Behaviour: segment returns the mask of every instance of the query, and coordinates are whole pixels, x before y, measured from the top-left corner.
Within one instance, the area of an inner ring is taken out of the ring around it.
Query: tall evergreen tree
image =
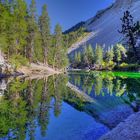
[[[55,46],[54,51],[54,58],[55,66],[58,68],[65,68],[68,62],[67,55],[67,49],[64,45],[63,40],[62,29],[60,25],[58,23],[55,27],[54,40],[54,48]]]
[[[58,23],[55,27],[55,34],[54,32],[55,40],[55,47],[58,47],[56,48],[61,47],[62,47],[63,43],[62,29],[60,25]]]
[[[75,64],[77,68],[80,64],[81,66],[81,53],[79,52],[75,52],[75,56],[74,60],[75,58]]]
[[[127,12],[124,12],[123,18],[121,18],[122,23],[122,27],[121,31],[118,32],[124,35],[124,36],[127,40],[127,42],[129,49],[130,52],[133,52],[135,58],[136,57],[138,59],[139,59],[138,55],[139,56],[136,49],[136,45],[135,47],[136,43],[137,37],[140,33],[140,23],[138,22],[136,22],[135,24],[134,19],[130,12],[129,11],[125,11]]]
[[[91,45],[90,45],[86,47],[85,50],[84,54],[85,60],[85,64],[86,62],[88,66],[91,66],[94,62],[94,54],[93,49]]]
[[[44,64],[47,64],[47,58],[48,50],[50,46],[50,19],[48,15],[47,9],[47,5],[44,5],[42,8],[42,13],[39,19],[39,25],[41,34],[42,42],[43,49],[44,55]]]
[[[28,25],[28,33],[27,42],[28,40],[27,47],[26,52],[25,52],[28,58],[30,63],[32,62],[33,58],[34,51],[35,45],[36,34],[37,30],[36,15],[36,5],[35,0],[32,0],[30,5],[29,14],[27,19]]]
[[[0,6],[0,48],[5,52],[9,51],[8,50],[8,46],[6,45],[8,45],[7,36],[7,27],[9,23],[10,25],[9,21],[10,17],[10,13],[5,7],[1,1]]]
[[[95,54],[95,64],[100,65],[102,65],[103,59],[103,49],[100,47],[102,46],[96,45]]]
[[[25,19],[26,16],[27,18],[27,6],[25,1],[23,0],[15,0],[14,7],[13,6],[14,10],[14,16],[13,20],[14,18],[13,25],[13,34],[14,38],[13,42],[14,40],[13,44],[14,50],[16,55],[24,55],[25,45],[26,47],[27,41],[26,43],[27,33],[27,23]]]
[[[108,63],[112,61],[113,61],[114,56],[113,47],[114,46],[110,47],[109,47],[105,54],[105,62]]]
[[[120,44],[116,44],[114,47],[114,61],[118,63],[116,64],[119,65],[119,64],[123,59],[123,57],[126,57],[126,49]]]

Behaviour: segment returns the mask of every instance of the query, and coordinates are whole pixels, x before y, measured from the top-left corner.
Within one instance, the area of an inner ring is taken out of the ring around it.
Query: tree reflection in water
[[[0,102],[0,136],[1,138],[6,136],[8,139],[12,138],[16,138],[21,140],[26,138],[26,131],[29,134],[31,139],[34,139],[34,134],[37,123],[40,127],[40,129],[42,136],[45,136],[48,123],[49,123],[49,111],[53,106],[54,110],[55,116],[59,116],[59,115],[61,111],[61,107],[62,101],[65,96],[66,92],[66,85],[67,79],[68,78],[63,75],[59,76],[54,76],[47,78],[49,79],[45,78],[40,80],[31,80],[21,79],[17,78],[12,80],[7,86],[4,96],[0,97],[2,98]],[[55,103],[51,103],[53,98]]]
[[[89,108],[90,114],[87,110],[86,106],[90,104],[80,95],[76,94],[73,90],[66,86],[68,81],[75,85],[80,89],[90,96],[98,102],[103,104],[104,108],[111,108],[116,104],[120,104],[120,99],[117,103],[113,103],[110,101],[105,102],[102,98],[98,98],[101,96],[105,99],[110,97],[108,96],[118,97],[127,104],[129,104],[134,111],[139,111],[140,87],[140,78],[130,78],[117,76],[113,73],[108,73],[94,72],[95,73],[81,74],[69,74],[69,76],[65,75],[54,75],[46,78],[33,80],[31,79],[24,79],[17,78],[13,79],[9,82],[9,80],[1,81],[1,86],[5,82],[7,83],[6,88],[0,91],[4,91],[4,95],[0,97],[0,138],[17,139],[24,140],[28,134],[31,140],[35,139],[35,130],[39,125],[41,135],[46,137],[50,118],[50,110],[53,110],[55,117],[59,117],[61,113],[62,106],[62,102],[66,102],[75,108],[79,110],[84,111],[91,115],[95,117],[93,112],[97,110],[97,108],[91,111]],[[103,111],[103,107],[99,109]]]
[[[125,76],[122,75],[116,76],[116,73],[110,72],[92,72],[94,73],[89,73],[73,74],[69,74],[70,78],[70,82],[75,85],[80,89],[84,91],[89,95],[93,97],[100,96],[104,96],[107,94],[109,94],[109,96],[115,96],[120,97],[125,100],[125,98],[123,98],[127,95],[128,98],[127,98],[126,102],[129,103],[138,103],[138,102],[140,98],[140,78],[134,77],[134,78],[132,77],[130,78],[125,75]]]

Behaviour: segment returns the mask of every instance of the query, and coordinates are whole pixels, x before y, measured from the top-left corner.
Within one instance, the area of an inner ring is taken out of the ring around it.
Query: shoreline
[[[132,73],[140,74],[140,72],[138,71],[125,71],[117,70],[119,71],[113,70],[98,70],[82,69],[69,69],[66,71],[60,70],[56,70],[46,65],[42,64],[37,64],[33,63],[29,66],[23,66],[19,68],[16,72],[10,74],[6,74],[2,73],[0,75],[1,80],[2,78],[15,77],[19,76],[24,77],[30,77],[37,78],[41,77],[54,75],[57,74],[61,74],[66,72],[70,73],[74,72],[76,73],[80,73],[84,72],[82,73],[102,72],[117,72],[130,73],[134,74]]]
[[[102,72],[106,71],[111,72],[131,72],[140,73],[140,70],[129,70],[115,69],[111,69],[113,70],[107,69],[69,69],[66,71],[71,72],[89,72],[98,71]]]
[[[23,66],[16,70],[18,71],[14,72],[11,72],[11,74],[6,74],[4,73],[0,74],[0,78],[3,79],[1,78],[16,77],[18,76],[23,77],[35,77],[33,78],[37,77],[37,78],[41,76],[41,77],[43,76],[44,78],[44,74],[46,76],[50,76],[56,74],[60,74],[64,72],[60,70],[55,70],[52,68],[46,65],[41,64],[37,64],[33,63],[29,66]]]
[[[20,76],[25,77],[32,77],[32,79],[38,78],[41,77],[50,76],[55,74],[59,74],[64,73],[60,70],[55,70],[47,65],[42,64],[38,64],[32,63],[29,67],[25,66],[22,66],[19,70],[18,68],[18,72],[22,73],[24,74]]]

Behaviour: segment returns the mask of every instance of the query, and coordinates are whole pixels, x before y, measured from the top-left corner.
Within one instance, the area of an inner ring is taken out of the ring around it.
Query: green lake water
[[[27,78],[17,78],[1,79],[0,82],[0,140],[69,140],[98,140],[102,136],[114,128],[132,114],[140,110],[140,74],[136,73],[110,72],[74,72],[69,74],[53,75],[53,76],[35,79]]]

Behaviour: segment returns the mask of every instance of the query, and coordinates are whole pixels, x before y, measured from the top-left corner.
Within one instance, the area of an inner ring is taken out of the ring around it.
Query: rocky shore
[[[46,75],[50,76],[48,75],[59,74],[63,72],[64,71],[59,70],[55,70],[51,68],[46,65],[40,64],[35,64],[33,63],[29,66],[23,66],[19,68],[15,71],[9,66],[10,67],[5,66],[7,67],[3,66],[5,65],[1,66],[2,71],[1,69],[0,76],[0,78],[4,78],[12,76],[16,76],[31,77],[37,77],[35,76],[39,77],[38,76]]]
[[[37,64],[33,63],[31,65],[27,66],[22,66],[15,71],[13,67],[4,59],[4,55],[1,51],[0,49],[0,78],[3,78],[11,76],[30,76],[43,75],[47,75],[58,74],[62,72],[61,70],[55,70],[52,68],[51,68],[47,65],[45,65],[41,63]]]
[[[129,117],[123,122],[121,122],[118,126],[108,133],[102,137],[101,136],[100,140],[140,140],[140,124],[139,126],[140,120],[140,112],[139,112],[135,114],[134,114]]]

